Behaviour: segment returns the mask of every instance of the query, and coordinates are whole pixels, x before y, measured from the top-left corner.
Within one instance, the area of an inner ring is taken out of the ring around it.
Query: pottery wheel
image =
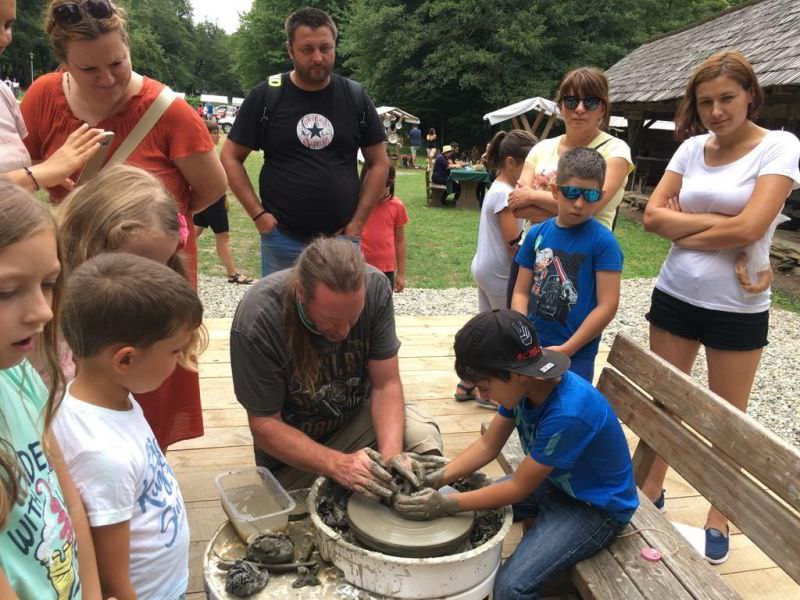
[[[354,493],[348,501],[347,514],[351,529],[358,540],[365,546],[378,551],[395,556],[419,558],[440,556],[452,553],[469,537],[474,521],[474,512],[459,513],[454,516],[425,521],[414,521],[403,518],[395,511],[379,502]]]

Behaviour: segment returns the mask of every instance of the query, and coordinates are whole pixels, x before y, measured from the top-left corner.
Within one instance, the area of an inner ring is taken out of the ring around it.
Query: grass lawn
[[[408,242],[407,287],[424,288],[473,287],[474,283],[469,269],[475,250],[479,217],[478,211],[457,209],[450,207],[426,207],[424,171],[400,169],[397,174],[396,193],[405,203],[410,220],[405,230]],[[625,254],[624,278],[656,277],[669,248],[669,242],[643,230],[640,223],[620,215],[615,232]],[[251,276],[260,276],[260,260],[259,237],[251,220],[233,196],[229,193],[229,216],[231,228],[231,245],[237,269]],[[198,240],[200,272],[206,275],[223,277],[225,273],[216,255],[213,233],[208,231]],[[776,290],[773,296],[774,305],[800,313],[800,300],[793,294]],[[245,165],[256,190],[262,160],[260,153],[252,153]]]

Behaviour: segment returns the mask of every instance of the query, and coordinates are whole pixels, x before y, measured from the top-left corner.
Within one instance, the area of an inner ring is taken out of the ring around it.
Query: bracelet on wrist
[[[252,219],[254,222],[258,220],[259,218],[268,213],[268,211],[266,210],[262,210],[262,211],[253,216]]]
[[[34,185],[34,191],[39,191],[40,187],[39,183],[34,175],[32,171],[29,167],[23,167],[23,169],[29,178],[30,178]]]

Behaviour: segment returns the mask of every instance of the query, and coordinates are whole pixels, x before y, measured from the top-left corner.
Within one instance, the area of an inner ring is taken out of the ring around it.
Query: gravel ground
[[[747,413],[788,442],[800,448],[800,379],[797,375],[798,360],[796,354],[800,340],[800,315],[779,309],[772,309],[770,317],[770,343],[764,351],[751,395]],[[394,297],[396,313],[402,315],[449,315],[472,314],[477,312],[477,290],[473,288],[436,290],[426,289],[408,289]],[[603,341],[610,345],[617,331],[624,331],[646,347],[648,340],[648,324],[643,315],[648,311],[654,279],[629,279],[622,282],[621,303],[616,317],[603,333]],[[232,317],[239,300],[249,286],[230,285],[224,279],[200,275],[200,294],[204,304],[207,317]],[[704,353],[701,349],[691,375],[704,384],[707,376]]]

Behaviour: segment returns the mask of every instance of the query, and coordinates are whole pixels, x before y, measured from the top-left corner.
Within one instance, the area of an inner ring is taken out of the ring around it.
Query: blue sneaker
[[[665,500],[665,489],[662,489],[660,495],[657,499],[653,501],[654,506],[662,513],[666,513]]]
[[[726,535],[717,529],[713,528],[705,528],[705,556],[708,562],[712,564],[719,564],[723,563],[728,559],[729,551],[729,546],[730,536],[729,529],[726,525]]]

